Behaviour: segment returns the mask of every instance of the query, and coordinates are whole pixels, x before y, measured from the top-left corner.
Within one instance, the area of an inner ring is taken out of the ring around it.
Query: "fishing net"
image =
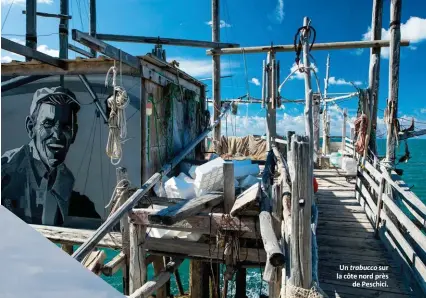
[[[323,291],[316,286],[314,286],[310,289],[306,289],[294,286],[290,284],[286,284],[286,291],[285,298],[323,298],[328,297]]]

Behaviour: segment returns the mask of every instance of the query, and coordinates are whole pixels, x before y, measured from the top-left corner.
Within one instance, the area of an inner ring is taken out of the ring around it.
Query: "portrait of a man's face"
[[[70,105],[54,105],[48,102],[39,105],[33,115],[27,117],[26,126],[29,136],[34,142],[36,148],[43,163],[49,167],[54,168],[64,162],[68,151],[75,138],[77,130],[76,116]],[[65,103],[67,99],[62,99]]]

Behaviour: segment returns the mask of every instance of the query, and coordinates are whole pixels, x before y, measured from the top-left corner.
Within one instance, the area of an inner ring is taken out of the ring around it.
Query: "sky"
[[[303,25],[303,17],[308,16],[317,33],[316,42],[352,41],[368,39],[371,22],[372,1],[306,0],[302,6],[299,1],[279,0],[256,1],[252,0],[222,0],[220,6],[220,18],[221,22],[220,41],[237,43],[241,46],[257,46],[275,44],[292,44],[297,29]],[[179,1],[155,0],[97,0],[97,32],[102,33],[151,36],[204,40],[211,40],[211,2],[207,0],[183,0]],[[401,25],[402,38],[411,40],[410,46],[401,49],[399,97],[399,114],[402,126],[408,126],[410,117],[415,117],[417,128],[426,128],[426,99],[423,88],[426,77],[426,58],[426,1],[420,0],[403,1]],[[368,87],[369,50],[350,50],[312,51],[321,91],[324,86],[327,53],[331,55],[329,93],[351,92],[356,91],[350,82],[362,88]],[[222,98],[233,98],[248,94],[256,99],[261,97],[262,63],[267,54],[222,55],[222,75],[232,75],[232,78],[222,78]],[[165,46],[168,61],[178,60],[181,69],[199,79],[212,78],[211,57],[206,55],[205,49],[171,46]],[[24,40],[25,29],[24,0],[1,0],[2,36],[20,42]],[[54,56],[58,55],[58,19],[37,17],[39,50]],[[379,96],[379,129],[383,127],[383,112],[388,94],[389,53],[387,49],[382,49]],[[88,0],[70,0],[70,27],[88,32]],[[303,76],[295,74],[283,87],[281,95],[288,99],[301,99],[305,94]],[[301,122],[296,131],[303,129],[303,105],[287,104],[278,112],[284,124]],[[282,80],[294,69],[295,52],[276,54],[281,66],[280,74]],[[153,45],[109,42],[134,55],[142,55],[151,51]],[[53,13],[59,13],[59,0],[38,0],[38,11]],[[382,39],[389,39],[390,0],[384,0]],[[348,108],[349,118],[353,121],[357,108],[357,98],[338,103],[341,108]],[[248,120],[257,122],[253,115],[265,115],[257,105],[250,108],[250,119],[240,119],[238,123],[250,125]],[[2,63],[20,59],[16,55],[2,51]],[[341,116],[336,106],[332,106],[332,122],[341,120]],[[207,96],[211,97],[211,81],[207,80]],[[332,132],[338,133],[341,128],[332,125]],[[68,57],[73,58],[77,55],[70,51]],[[75,42],[70,39],[70,43],[85,48]]]

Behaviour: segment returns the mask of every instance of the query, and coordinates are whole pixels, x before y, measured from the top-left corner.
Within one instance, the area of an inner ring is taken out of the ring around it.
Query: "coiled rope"
[[[116,81],[117,69],[114,61],[114,65],[109,69],[106,76],[105,85],[108,88],[108,79],[111,72],[112,72],[112,85],[114,90],[112,96],[107,99],[109,109],[111,108],[108,122],[109,132],[106,148],[106,153],[109,158],[110,157],[112,165],[118,165],[122,158],[122,144],[127,135],[127,126],[125,109],[130,103],[128,95],[124,88],[116,85]],[[121,60],[120,63],[120,82],[122,85],[121,68]]]

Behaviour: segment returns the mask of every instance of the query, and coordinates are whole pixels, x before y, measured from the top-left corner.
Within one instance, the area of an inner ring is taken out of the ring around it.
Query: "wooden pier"
[[[128,298],[149,297],[155,293],[157,298],[170,297],[170,277],[175,276],[180,296],[223,298],[228,296],[229,283],[235,275],[237,297],[246,297],[246,268],[261,268],[263,282],[268,284],[270,298],[350,297],[426,297],[426,205],[409,189],[395,171],[395,145],[397,138],[405,139],[419,134],[415,132],[394,132],[398,103],[399,47],[409,45],[409,41],[399,40],[401,0],[391,0],[391,40],[382,42],[376,33],[371,41],[327,43],[310,45],[310,34],[315,30],[307,16],[296,34],[299,40],[296,60],[304,63],[297,69],[305,75],[305,129],[303,135],[276,130],[276,110],[282,103],[280,80],[277,52],[295,50],[293,45],[239,48],[237,44],[220,43],[219,0],[212,0],[212,42],[99,34],[96,38],[95,22],[92,15],[90,34],[73,29],[72,39],[92,49],[86,56],[95,57],[96,51],[108,57],[67,60],[68,42],[62,39],[60,59],[36,51],[36,44],[27,47],[2,37],[2,48],[39,61],[15,62],[2,65],[2,74],[14,77],[1,83],[4,92],[48,76],[60,75],[62,84],[65,75],[78,75],[106,121],[108,116],[100,107],[98,98],[84,74],[105,74],[117,60],[123,75],[136,76],[142,85],[139,95],[141,150],[127,154],[140,154],[141,179],[131,189],[125,168],[117,167],[116,201],[110,215],[94,230],[66,227],[32,226],[51,240],[61,244],[64,250],[94,273],[110,276],[123,269],[123,292]],[[325,92],[314,93],[311,81],[318,76],[309,63],[310,50],[372,48],[368,88],[357,92],[360,103],[360,122],[377,114],[378,62],[381,47],[390,47],[391,51],[387,121],[389,126],[386,159],[379,161],[376,155],[375,135],[370,141],[370,133],[376,129],[370,121],[347,137],[347,111],[343,109],[342,142],[329,145],[329,121],[326,110],[323,114],[325,144],[322,152],[319,147],[320,106],[332,101]],[[261,165],[259,181],[243,192],[236,192],[232,159],[221,147],[221,119],[228,113],[235,102],[220,104],[220,59],[222,54],[268,53],[262,69],[262,106],[266,108],[265,160],[255,161]],[[154,196],[152,189],[166,174],[177,175],[182,162],[200,166],[208,161],[204,140],[213,132],[212,151],[225,158],[220,188],[187,200],[177,197],[169,198]],[[161,43],[183,46],[206,47],[213,60],[213,93],[214,113],[212,124],[206,110],[205,85],[179,69],[176,62],[167,63]],[[168,152],[168,140],[172,140],[174,106],[169,103],[175,99],[184,105],[192,119],[184,128],[189,131],[189,140],[176,152]],[[155,43],[158,55],[133,56],[101,40],[102,35],[106,40]],[[151,228],[201,234],[197,242],[175,238],[165,239],[148,236]],[[329,153],[337,151],[345,157],[356,159],[356,173],[349,174],[330,165]],[[161,97],[173,88],[176,92],[157,106],[156,116],[166,124],[163,132],[149,130],[157,124],[147,113],[153,96]],[[190,260],[189,290],[183,289],[178,269],[185,259]],[[375,0],[373,6],[372,28],[380,30],[383,1]],[[117,256],[107,264],[101,246],[118,250]],[[147,270],[151,263],[154,269],[154,278],[147,281]],[[37,12],[27,10],[27,20],[33,20]],[[69,11],[65,0],[61,15],[66,16]],[[319,192],[314,193],[314,176],[319,184]],[[94,1],[91,1],[91,11],[95,12]],[[68,35],[68,23],[62,27]],[[80,245],[74,253],[72,245]],[[119,225],[120,232],[113,231]]]

